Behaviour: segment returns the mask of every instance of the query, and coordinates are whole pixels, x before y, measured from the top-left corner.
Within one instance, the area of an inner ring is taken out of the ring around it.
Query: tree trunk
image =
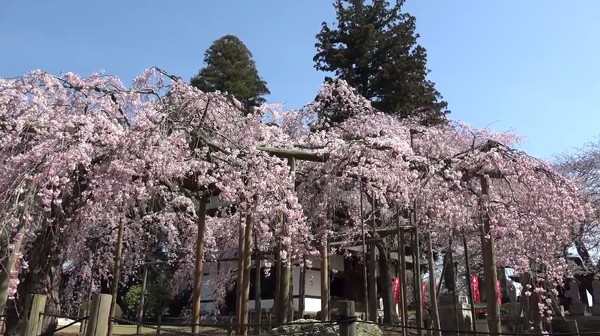
[[[22,283],[18,285],[18,294],[19,300],[17,300],[13,317],[7,320],[6,333],[8,335],[14,334],[24,327],[24,312],[23,312],[25,300],[28,294],[47,294],[48,298],[46,304],[46,312],[50,314],[58,315],[60,311],[59,288],[61,280],[61,268],[63,261],[60,246],[64,238],[54,234],[60,231],[54,225],[47,222],[45,223],[46,229],[39,234],[28,250],[27,260],[29,260],[29,269],[25,276]],[[43,319],[42,329],[42,333],[54,330],[57,325],[57,319],[47,317]]]
[[[2,252],[7,255],[2,260],[0,272],[0,314],[5,311],[6,306],[12,273],[15,269],[18,258],[18,254],[21,252],[24,238],[25,227],[23,225],[14,237],[7,237],[7,241],[12,242],[13,247],[10,252],[7,245]]]
[[[494,237],[491,231],[491,225],[489,215],[487,212],[487,199],[489,196],[489,185],[486,177],[481,177],[482,203],[482,230],[481,234],[483,258],[484,275],[488,320],[489,333],[500,333],[501,329],[500,318],[500,311],[498,303],[498,297],[496,288],[497,278],[497,271],[495,253],[495,246]]]
[[[381,242],[377,246],[379,253],[379,258],[378,262],[380,274],[381,294],[383,300],[384,320],[384,324],[391,324],[398,319],[395,309],[393,286],[393,281],[391,275],[391,261],[388,256],[387,249]]]

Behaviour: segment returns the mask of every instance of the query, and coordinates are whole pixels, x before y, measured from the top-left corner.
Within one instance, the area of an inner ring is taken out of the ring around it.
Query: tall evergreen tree
[[[427,53],[425,49],[417,43],[418,35],[415,31],[415,17],[401,11],[404,0],[397,0],[393,6],[387,0],[335,0],[334,6],[336,10],[336,27],[330,27],[326,22],[322,22],[322,29],[317,35],[317,53],[314,58],[315,68],[322,71],[333,72],[337,77],[345,80],[362,95],[372,101],[374,107],[385,113],[395,114],[404,117],[415,115],[422,116],[428,122],[441,122],[449,111],[445,102],[432,81],[427,79],[428,70],[426,66]]]
[[[238,37],[231,35],[226,35],[214,41],[205,53],[205,67],[200,70],[198,74],[191,79],[191,84],[203,91],[208,92],[218,91],[225,92],[232,95],[242,103],[247,111],[251,111],[254,106],[255,108],[266,101],[262,96],[270,93],[267,87],[267,83],[259,75],[255,63],[252,59],[252,54],[242,41]]]

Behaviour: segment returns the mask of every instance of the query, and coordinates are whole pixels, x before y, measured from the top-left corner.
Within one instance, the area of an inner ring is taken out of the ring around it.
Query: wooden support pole
[[[276,287],[274,295],[274,302],[273,307],[274,308],[270,309],[275,311],[275,323],[278,323],[279,319],[279,315],[278,311],[280,306],[279,297],[280,299],[281,284],[281,280],[283,265],[280,255],[280,253],[282,246],[281,242],[277,241],[275,247],[274,251],[275,265],[275,275]],[[281,220],[283,226],[283,221],[284,223],[283,215],[281,215]]]
[[[501,333],[500,311],[498,303],[498,294],[496,289],[497,277],[497,272],[495,252],[495,245],[494,236],[491,230],[490,218],[487,209],[487,203],[489,196],[489,183],[486,177],[481,176],[480,179],[482,195],[481,204],[481,211],[482,229],[481,234],[484,275],[484,286],[485,284],[488,321],[488,328],[490,333]]]
[[[305,309],[306,287],[306,257],[304,254],[303,258],[301,266],[300,265],[299,284],[299,318],[304,319]]]
[[[245,229],[242,214],[240,214],[240,220],[238,228],[238,252],[237,265],[236,298],[235,318],[236,320],[236,334],[240,334],[241,330],[240,326],[242,318],[242,297],[243,283],[244,271],[243,273],[244,265],[244,253],[245,233]]]
[[[408,319],[407,294],[406,271],[406,255],[405,257],[404,229],[400,227],[400,249],[401,253],[400,258],[401,267],[400,268],[401,294],[400,301],[401,299],[402,317],[402,325],[406,326]],[[407,332],[406,328],[402,328],[402,332],[403,336],[406,336]]]
[[[294,312],[295,308],[293,300],[294,300],[293,289],[293,278],[294,280],[293,271],[294,273],[293,266],[293,262],[291,258],[291,249],[290,247],[290,252],[288,255],[288,262],[290,266],[289,280],[288,307],[288,314],[287,321],[290,322],[294,320]]]
[[[25,316],[25,325],[24,332],[21,336],[36,336],[40,335],[43,323],[44,318],[41,313],[45,312],[45,307],[47,298],[47,294],[31,294],[27,296]]]
[[[136,328],[137,335],[141,334],[141,325],[143,321],[144,310],[146,291],[147,282],[148,270],[148,265],[144,265],[143,278],[142,284],[141,295],[139,304],[138,308],[137,321],[138,324]]]
[[[107,335],[112,336],[113,332],[114,324],[114,320],[116,309],[117,304],[116,299],[117,299],[121,268],[122,257],[123,241],[125,220],[121,219],[119,225],[117,237],[117,243],[115,256],[114,263],[113,276],[113,280],[111,294],[112,296],[110,308],[108,326]]]
[[[289,304],[289,290],[290,270],[290,266],[287,259],[282,260],[282,264],[280,282],[280,286],[278,302],[277,317],[277,324],[287,323]],[[287,246],[282,244],[282,248],[283,247],[288,254],[289,250]]]
[[[262,298],[261,291],[261,260],[260,258],[261,254],[258,248],[258,242],[254,234],[255,256],[255,282],[254,286],[255,290],[254,292],[255,306],[256,321],[255,321],[257,325],[256,330],[256,335],[260,334],[261,330],[260,331],[260,326],[262,322],[262,303],[261,296]]]
[[[471,313],[472,331],[476,331],[476,321],[475,304],[473,294],[472,284],[471,280],[470,261],[467,242],[464,232],[463,233],[463,241],[464,253],[466,269],[466,279],[468,282],[468,289],[469,301]]]
[[[434,254],[431,233],[432,232],[428,232],[426,236],[428,253],[429,283],[430,290],[431,318],[433,325],[433,329],[441,329],[439,314],[437,295],[436,293],[435,278]],[[440,330],[433,332],[434,335],[440,336],[442,335]]]
[[[413,258],[414,291],[415,302],[416,310],[416,319],[418,328],[416,333],[420,336],[424,335],[422,330],[423,324],[423,310],[421,298],[421,277],[420,270],[421,272],[420,261],[420,250],[419,241],[420,241],[418,225],[416,214],[416,202],[415,200],[413,208],[412,222],[414,226]]]
[[[363,290],[364,294],[365,319],[368,320],[369,314],[368,289],[368,279],[367,258],[366,241],[366,237],[364,217],[363,194],[363,184],[364,183],[360,182],[360,209],[361,225],[362,247],[363,272],[363,280],[364,286]]]
[[[321,320],[325,321],[329,320],[329,315],[330,309],[329,302],[330,298],[329,269],[329,261],[328,248],[327,243],[325,238],[321,244],[321,258],[322,258],[320,275],[321,277]]]
[[[292,249],[291,244],[288,247],[288,262],[290,270],[289,272],[289,276],[288,311],[288,316],[287,321],[290,322],[294,320],[294,312],[295,308],[294,303],[294,291],[293,287],[294,281],[294,274],[293,276],[294,268],[294,264],[292,258]],[[295,191],[295,184],[296,162],[296,157],[288,158],[288,165],[290,169],[291,181],[291,188],[294,193]]]
[[[354,320],[355,316],[355,305],[354,301],[339,301],[339,314],[342,322],[339,323],[339,336],[353,336],[357,335],[357,324]]]
[[[199,329],[201,309],[201,302],[202,280],[203,273],[204,251],[204,240],[206,220],[206,206],[208,199],[205,195],[200,200],[198,205],[197,214],[198,218],[197,223],[197,235],[195,259],[195,265],[192,310],[192,332],[197,333]]]
[[[243,269],[242,294],[241,306],[240,335],[243,336],[247,336],[249,331],[248,325],[249,323],[249,303],[250,281],[250,273],[252,265],[251,255],[252,256],[251,250],[252,244],[252,231],[253,223],[251,214],[247,214],[245,222],[244,247],[243,256]]]
[[[86,336],[106,336],[108,331],[109,319],[110,308],[112,300],[111,295],[107,294],[94,294],[90,302],[90,306],[88,322],[86,330]]]
[[[372,242],[369,245],[368,279],[369,310],[369,320],[373,322],[378,322],[378,315],[379,307],[377,295],[377,279],[376,275],[377,269],[377,260],[376,251],[377,253],[376,243]],[[376,209],[376,205],[375,198],[373,195],[372,202],[372,206],[371,237],[375,239],[376,222],[375,217]]]

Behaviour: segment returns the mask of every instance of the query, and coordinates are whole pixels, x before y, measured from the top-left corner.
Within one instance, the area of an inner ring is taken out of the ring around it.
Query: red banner
[[[499,280],[498,279],[496,286],[498,301],[498,305],[501,306],[502,304],[502,295],[501,284]]]
[[[394,299],[396,304],[400,303],[399,302],[400,290],[400,278],[394,278],[393,281]]]
[[[426,283],[423,282],[422,284],[422,288],[421,303],[423,310],[425,310],[425,299],[427,292],[427,287]]]
[[[473,302],[477,303],[481,301],[481,298],[479,290],[479,280],[477,276],[473,275],[471,277],[471,284],[473,296]]]

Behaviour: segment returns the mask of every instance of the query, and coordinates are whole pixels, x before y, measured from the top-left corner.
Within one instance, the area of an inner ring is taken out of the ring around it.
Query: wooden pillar
[[[255,290],[254,292],[255,306],[256,321],[255,322],[257,325],[256,334],[260,334],[260,325],[262,321],[262,303],[261,296],[262,298],[261,291],[261,254],[258,248],[258,243],[256,239],[256,235],[254,236],[255,240],[255,282],[254,286]]]
[[[421,299],[421,278],[420,269],[421,271],[420,262],[420,251],[419,240],[420,240],[418,227],[416,215],[416,202],[414,202],[413,215],[412,221],[414,225],[414,231],[413,254],[413,264],[414,286],[414,292],[416,311],[416,319],[418,328],[416,333],[420,336],[422,336],[423,332],[422,328],[423,326],[423,309]]]
[[[355,305],[354,301],[339,301],[339,312],[340,318],[342,322],[339,323],[339,336],[353,336],[357,335],[357,324],[355,320]]]
[[[294,273],[293,266],[294,268],[293,262],[291,258],[291,254],[292,253],[288,254],[288,262],[290,266],[289,285],[289,290],[288,299],[289,297],[288,306],[288,316],[287,321],[290,322],[294,320],[294,311],[295,309],[293,301],[294,300],[293,289],[293,280],[294,278],[293,273]]]
[[[372,202],[371,241],[369,245],[368,279],[369,310],[369,320],[373,322],[378,322],[378,316],[379,306],[377,296],[377,279],[376,275],[377,269],[377,260],[376,253],[377,251],[376,244],[374,241],[376,237],[376,222],[375,218],[376,210],[376,205],[375,198],[373,195]]]
[[[141,295],[138,310],[137,322],[138,324],[136,330],[137,334],[141,334],[141,325],[143,321],[144,309],[146,290],[147,283],[148,269],[148,265],[144,264],[143,280],[142,284]]]
[[[329,259],[328,250],[327,239],[326,236],[321,244],[321,258],[322,258],[320,275],[321,279],[321,320],[325,321],[329,320],[329,315],[330,309],[329,302],[330,298],[329,269]]]
[[[45,312],[45,307],[47,298],[47,294],[33,294],[27,296],[25,316],[25,325],[22,336],[38,336],[41,332],[44,317],[40,314]]]
[[[113,276],[112,291],[111,289],[112,299],[110,307],[108,326],[107,335],[112,336],[114,325],[114,320],[117,303],[116,302],[118,291],[121,269],[122,256],[124,229],[125,222],[122,218],[120,220],[117,238],[117,243],[115,256],[114,263]]]
[[[400,241],[400,249],[401,253],[400,258],[401,267],[400,268],[401,294],[400,301],[401,299],[402,317],[402,324],[406,327],[408,319],[407,294],[406,271],[406,261],[405,250],[404,237],[405,237],[403,228],[400,228],[400,234],[401,238]],[[402,332],[403,336],[406,336],[407,331],[406,328],[402,328]]]
[[[472,331],[476,331],[476,321],[475,304],[473,294],[472,284],[471,280],[470,261],[467,242],[465,234],[463,232],[463,239],[464,253],[466,268],[466,278],[468,282],[468,289],[469,301],[471,313]]]
[[[203,275],[204,249],[204,241],[206,218],[206,205],[208,201],[208,197],[204,196],[200,200],[198,205],[197,214],[198,218],[197,223],[197,235],[195,259],[194,287],[193,291],[192,314],[192,332],[195,333],[198,331],[200,322],[201,304],[202,277]],[[113,299],[116,300],[116,293]]]
[[[362,250],[363,272],[363,280],[364,288],[363,286],[364,298],[365,316],[365,320],[368,320],[369,314],[368,288],[368,274],[367,259],[366,238],[365,225],[364,221],[363,191],[363,184],[361,180],[360,185],[360,212],[361,222]]]
[[[301,263],[299,278],[299,318],[302,319],[304,318],[305,310],[306,284],[306,256],[303,256],[302,265]]]
[[[111,295],[107,294],[94,294],[90,302],[90,306],[88,322],[86,330],[86,336],[106,336],[108,331],[110,306],[111,306],[112,299]]]
[[[242,258],[243,258],[243,273],[242,289],[241,310],[240,331],[240,335],[247,336],[249,330],[248,326],[249,322],[249,303],[250,281],[250,272],[252,265],[251,257],[252,235],[252,226],[253,226],[251,214],[247,214],[245,222],[244,247]]]
[[[236,293],[236,306],[235,311],[236,329],[235,327],[236,334],[240,334],[241,330],[240,326],[242,318],[242,297],[243,283],[244,271],[243,273],[244,265],[243,266],[244,258],[244,251],[245,233],[244,220],[242,215],[240,212],[240,220],[238,228],[238,249],[237,266]]]
[[[500,333],[501,330],[500,311],[498,303],[498,296],[496,288],[497,278],[497,273],[495,253],[495,245],[494,236],[491,231],[491,226],[489,214],[487,212],[487,203],[489,196],[489,184],[487,178],[482,176],[480,179],[482,195],[481,204],[481,213],[482,227],[481,236],[483,257],[484,279],[486,297],[488,321],[488,328],[490,333]]]
[[[274,255],[275,265],[275,275],[276,287],[274,295],[274,303],[271,311],[275,310],[275,323],[278,323],[279,319],[279,315],[278,311],[280,306],[279,300],[281,288],[281,280],[283,265],[280,255],[282,245],[279,241],[275,243]],[[284,220],[281,214],[281,222],[283,226]]]
[[[431,319],[433,323],[433,329],[441,329],[441,324],[440,324],[438,304],[435,282],[435,274],[434,257],[432,240],[431,236],[431,232],[427,232],[427,237],[428,258],[429,278],[430,295],[431,309]],[[442,336],[441,331],[438,330],[433,332],[434,335]],[[454,313],[458,313],[457,311]]]
[[[294,277],[293,272],[294,264],[292,258],[292,249],[291,244],[288,247],[288,252],[289,276],[288,311],[288,316],[287,321],[290,322],[294,320],[294,312],[295,308],[294,303],[294,298],[293,281]],[[291,190],[295,192],[295,181],[296,163],[296,159],[292,157],[293,158],[288,158],[288,165],[290,169],[291,181]]]

